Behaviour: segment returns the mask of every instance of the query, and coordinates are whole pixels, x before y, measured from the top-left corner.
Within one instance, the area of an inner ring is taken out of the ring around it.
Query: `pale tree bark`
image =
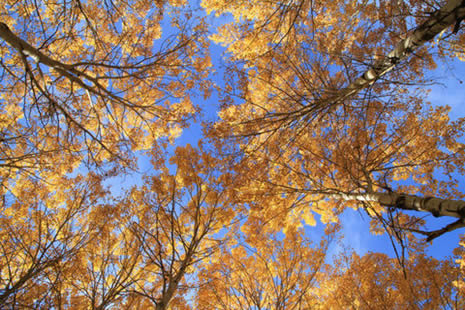
[[[385,193],[373,192],[375,193],[355,194],[333,194],[333,197],[337,197],[346,200],[366,201],[377,202],[384,206],[398,208],[404,210],[428,212],[437,217],[442,216],[449,216],[459,218],[465,218],[465,201],[457,200],[444,199],[433,197],[420,197],[415,195],[401,194],[393,192]]]
[[[318,100],[314,103],[306,106],[292,113],[299,118],[309,114],[315,115],[320,113],[325,110],[334,108],[351,96],[370,86],[377,80],[390,71],[398,64],[409,56],[416,50],[445,30],[455,24],[454,32],[457,31],[460,23],[465,17],[465,0],[449,0],[445,5],[431,15],[424,23],[419,26],[404,39],[400,41],[390,53],[374,63],[370,68],[346,87],[341,89],[334,95],[322,100]]]
[[[15,49],[19,52],[25,55],[33,58],[35,62],[39,62],[50,67],[58,69],[71,69],[71,66],[61,63],[55,60],[44,54],[19,37],[13,33],[5,23],[0,22],[0,37],[9,45]]]
[[[0,38],[1,38],[12,47],[18,51],[23,58],[23,61],[27,68],[26,56],[30,56],[36,63],[41,63],[58,72],[71,81],[76,83],[88,92],[92,93],[99,96],[105,96],[127,105],[130,103],[112,93],[99,83],[98,78],[92,76],[88,74],[83,70],[79,70],[75,64],[66,64],[58,61],[46,55],[13,33],[6,24],[0,22]],[[83,78],[92,82],[93,85],[89,85],[84,82]]]
[[[427,241],[430,241],[445,233],[465,226],[465,201],[459,200],[444,199],[435,197],[421,197],[414,195],[404,194],[393,192],[385,193],[373,192],[371,193],[364,193],[350,194],[342,193],[330,194],[331,198],[363,202],[374,202],[386,207],[391,208],[412,211],[426,212],[431,214],[436,217],[445,216],[458,218],[459,219],[441,229],[427,232],[416,230],[413,231],[427,235]]]

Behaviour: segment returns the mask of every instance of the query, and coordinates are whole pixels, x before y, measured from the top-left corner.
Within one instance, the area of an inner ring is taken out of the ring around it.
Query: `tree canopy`
[[[430,102],[430,86],[443,81],[434,77],[434,68],[447,66],[451,77],[456,65],[465,60],[464,0],[411,0],[369,1],[365,0],[203,1],[197,4],[181,0],[104,0],[20,1],[6,0],[0,8],[0,306],[4,309],[463,309],[465,289],[465,234],[443,254],[433,256],[430,247],[465,228],[465,140],[465,119],[445,102]],[[392,251],[358,253],[341,233],[347,210],[356,210],[368,218],[371,234],[387,236]]]

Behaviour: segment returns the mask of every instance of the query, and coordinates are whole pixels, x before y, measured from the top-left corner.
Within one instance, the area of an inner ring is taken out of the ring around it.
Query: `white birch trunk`
[[[418,27],[409,35],[404,39],[398,43],[392,51],[388,55],[376,62],[373,66],[345,88],[341,89],[335,96],[331,96],[323,101],[318,101],[314,104],[321,106],[323,109],[340,104],[346,99],[372,84],[378,79],[394,68],[398,63],[406,58],[416,50],[427,42],[430,41],[437,35],[451,26],[458,23],[465,18],[465,0],[449,0],[441,9],[431,15],[431,17]],[[312,104],[296,112],[299,114],[304,115],[308,112],[320,109]]]
[[[0,36],[5,42],[18,51],[21,55],[28,56],[34,59],[35,62],[43,64],[56,71],[70,80],[76,83],[84,89],[89,92],[99,96],[106,96],[120,103],[127,104],[124,100],[108,90],[98,82],[98,79],[88,74],[83,70],[79,70],[75,65],[63,63],[52,58],[46,55],[13,33],[5,23],[0,22]],[[83,81],[86,80],[90,81],[93,85],[89,85]]]
[[[355,194],[332,194],[331,198],[347,200],[363,201],[368,202],[376,202],[384,206],[407,210],[426,212],[430,213],[437,217],[440,216],[447,216],[465,219],[465,201],[457,200],[444,199],[433,197],[421,197],[413,195],[403,194],[399,194],[394,192],[388,193],[383,193],[373,192],[375,193]]]
[[[19,52],[25,55],[32,57],[36,63],[40,63],[39,62],[52,68],[58,69],[69,70],[73,68],[68,65],[64,64],[53,59],[44,54],[32,46],[27,42],[23,40],[17,36],[11,31],[7,25],[0,21],[0,37],[9,45],[14,48]]]

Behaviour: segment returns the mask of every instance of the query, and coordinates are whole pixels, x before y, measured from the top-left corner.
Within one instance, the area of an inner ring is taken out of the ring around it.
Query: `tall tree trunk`
[[[457,200],[444,199],[433,197],[421,197],[414,195],[403,194],[392,192],[386,193],[372,192],[374,193],[352,194],[331,194],[332,198],[341,198],[345,200],[366,201],[377,202],[383,206],[396,208],[404,210],[408,210],[428,212],[437,217],[442,216],[446,216],[455,217],[461,219],[465,218],[465,201]]]
[[[348,86],[338,91],[336,95],[328,97],[322,101],[316,101],[315,104],[311,104],[294,113],[301,116],[310,113],[320,113],[322,109],[324,110],[338,105],[346,99],[372,84],[378,79],[394,68],[398,63],[406,58],[422,45],[431,40],[437,35],[451,26],[455,24],[454,32],[457,31],[460,23],[465,17],[465,0],[449,0],[442,8],[432,14],[429,19],[419,26],[409,35],[397,44],[395,48],[386,56],[378,61],[369,69]]]

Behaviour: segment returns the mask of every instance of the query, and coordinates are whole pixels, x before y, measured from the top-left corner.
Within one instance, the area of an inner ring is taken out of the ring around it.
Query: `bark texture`
[[[442,216],[446,216],[455,217],[461,219],[465,218],[465,201],[457,200],[444,199],[433,197],[420,197],[415,195],[401,194],[393,192],[389,193],[383,193],[373,192],[375,193],[355,194],[333,194],[332,198],[341,198],[345,200],[367,201],[376,202],[384,206],[396,208],[404,210],[410,210],[415,211],[428,212],[437,217]]]

